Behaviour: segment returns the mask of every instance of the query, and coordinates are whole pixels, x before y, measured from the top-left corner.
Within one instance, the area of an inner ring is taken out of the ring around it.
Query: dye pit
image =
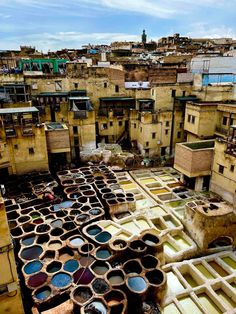
[[[231,221],[236,220],[229,206],[209,193],[196,193],[183,186],[179,180],[179,174],[171,168],[162,168],[116,173],[104,165],[86,167],[58,172],[55,178],[49,172],[37,173],[13,179],[6,184],[5,205],[11,233],[15,243],[15,250],[24,304],[26,313],[57,314],[66,306],[68,313],[116,314],[131,313],[173,314],[184,313],[229,313],[236,308],[236,259],[234,251],[236,230],[230,227],[227,231],[220,225],[226,214],[230,216]],[[213,235],[203,234],[206,238],[201,238],[200,234],[188,229],[193,212],[197,215],[202,215],[207,223],[214,214],[218,217],[220,235],[210,229]]]

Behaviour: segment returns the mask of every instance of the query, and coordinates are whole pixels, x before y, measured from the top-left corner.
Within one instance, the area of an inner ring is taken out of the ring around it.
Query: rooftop
[[[20,107],[18,108],[8,108],[0,109],[0,115],[12,114],[17,113],[32,113],[40,111],[35,107]]]

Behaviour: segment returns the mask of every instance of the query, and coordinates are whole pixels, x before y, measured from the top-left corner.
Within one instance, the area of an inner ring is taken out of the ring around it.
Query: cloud
[[[236,36],[236,34],[234,30],[230,27],[228,27],[224,25],[216,26],[212,26],[207,23],[203,22],[198,22],[198,23],[191,24],[189,28],[191,29],[190,31],[186,33],[187,36],[195,38],[226,38],[224,37],[235,38]]]
[[[43,33],[33,34],[17,37],[10,37],[0,43],[0,49],[4,49],[10,45],[10,49],[18,49],[20,45],[28,45],[35,46],[38,50],[42,50],[46,52],[48,49],[52,50],[56,50],[64,48],[78,48],[85,44],[91,43],[92,44],[109,44],[114,41],[135,41],[139,40],[139,36],[130,34],[120,33],[92,33],[70,32],[60,32],[56,33]]]

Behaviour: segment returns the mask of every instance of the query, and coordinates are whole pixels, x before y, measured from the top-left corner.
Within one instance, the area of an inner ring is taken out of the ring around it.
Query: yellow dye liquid
[[[212,314],[219,314],[223,312],[218,308],[218,307],[211,299],[206,293],[202,293],[198,295],[199,300],[202,305],[207,311],[207,313]]]
[[[206,267],[200,263],[200,264],[193,265],[208,279],[215,279],[215,278],[208,270],[207,268],[206,270]]]
[[[134,222],[127,222],[120,225],[122,226],[122,227],[126,229],[130,232],[134,234],[138,234],[140,231],[140,230],[136,225]]]
[[[187,273],[183,275],[184,278],[193,289],[195,287],[198,286],[197,282],[195,280],[192,276],[191,274]]]
[[[140,179],[140,182],[144,184],[156,182],[157,181],[153,178],[149,178],[147,179]]]
[[[161,194],[169,192],[167,189],[152,189],[154,190],[150,190],[153,194],[158,195],[156,194]]]
[[[154,207],[150,209],[151,214],[154,216],[154,215],[159,216],[161,216],[167,213],[160,207]]]
[[[147,230],[145,229],[150,229],[150,226],[146,220],[142,219],[138,219],[137,222],[137,223],[140,228],[140,229]]]
[[[108,227],[104,227],[105,230],[113,235],[117,233],[120,229],[118,227],[111,225],[106,226]]]
[[[168,227],[171,228],[176,228],[177,226],[175,222],[171,219],[165,219],[165,221]]]
[[[182,218],[184,217],[185,209],[183,208],[179,209],[177,209],[175,210],[176,214]]]
[[[171,256],[178,252],[176,248],[171,244],[168,242],[164,242],[163,249],[164,247],[164,253],[165,253]]]
[[[124,240],[131,238],[129,237],[131,236],[126,233],[123,232],[119,234],[119,238],[126,239]]]
[[[230,268],[235,269],[236,269],[236,261],[234,260],[230,257],[225,257],[221,258]]]
[[[234,309],[236,308],[236,304],[235,303],[222,289],[219,289],[215,291],[220,298],[229,308]]]
[[[174,303],[172,303],[164,307],[163,312],[163,314],[181,314],[180,312]]]
[[[170,295],[171,293],[176,294],[178,294],[184,291],[185,289],[183,285],[181,283],[176,275],[172,272],[169,272],[165,275],[167,275],[167,284],[168,290],[167,295]]]
[[[224,277],[229,275],[217,262],[213,261],[209,261],[208,263],[220,276]]]
[[[182,237],[178,235],[174,236],[173,235],[174,240],[182,247],[180,248],[189,248],[190,246],[190,244]]]
[[[189,297],[184,297],[178,300],[182,307],[183,307],[184,311],[184,313],[188,314],[191,313],[197,314],[201,314],[203,313],[198,307],[193,300]]]

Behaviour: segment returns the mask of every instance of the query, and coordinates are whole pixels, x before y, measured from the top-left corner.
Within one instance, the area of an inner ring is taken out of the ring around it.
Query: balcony
[[[23,127],[22,130],[22,135],[25,136],[33,136],[34,134],[33,129],[30,125],[29,127]]]
[[[216,126],[215,131],[215,133],[217,133],[221,135],[227,136],[228,134],[228,129],[222,128],[223,127]]]

